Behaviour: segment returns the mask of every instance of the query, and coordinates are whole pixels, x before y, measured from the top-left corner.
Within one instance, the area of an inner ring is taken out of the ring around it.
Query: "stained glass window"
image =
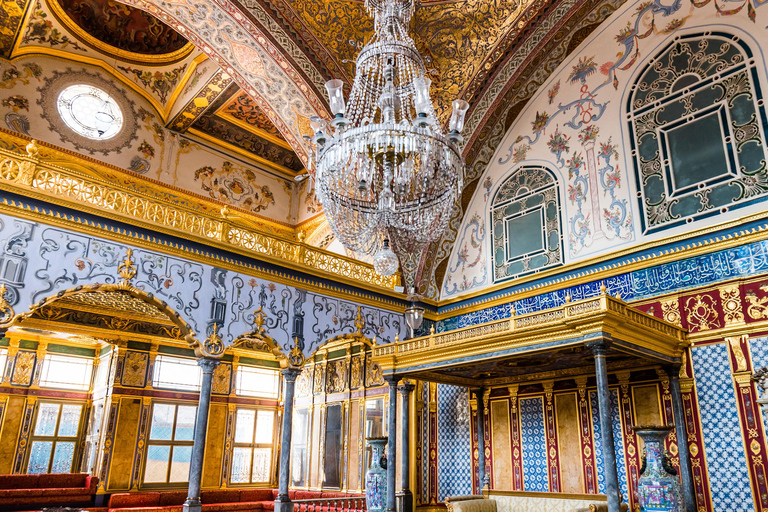
[[[123,114],[116,101],[104,91],[94,86],[83,84],[77,84],[65,88],[59,95],[57,101],[58,112],[67,126],[78,134],[90,139],[101,140],[106,140],[111,138],[119,132],[123,125]]]
[[[158,388],[175,389],[193,391],[199,391],[202,379],[202,370],[197,364],[196,359],[189,359],[160,355],[156,359],[154,367],[153,387]]]
[[[275,410],[268,410],[244,408],[237,408],[235,422],[235,435],[230,477],[230,482],[234,484],[257,483],[269,483],[272,470],[272,459],[273,439],[275,424]]]
[[[38,406],[30,443],[29,458],[27,466],[27,473],[31,474],[52,473],[68,473],[72,471],[79,437],[82,409],[82,404],[51,402],[40,402]]]
[[[66,356],[54,354],[46,354],[43,360],[40,382],[40,387],[48,387],[77,390],[88,390],[90,386],[93,367],[93,360],[89,358]]]
[[[555,176],[548,170],[539,166],[522,166],[515,170],[499,187],[495,193],[491,205],[491,225],[493,229],[493,238],[494,281],[498,282],[563,264],[562,249],[560,199]]]
[[[749,47],[737,37],[722,32],[677,37],[648,63],[633,86],[627,107],[627,113],[643,231],[652,233],[719,214],[768,198],[768,175],[765,130],[768,123],[758,83],[756,61]]]
[[[250,396],[268,398],[277,398],[279,389],[279,373],[275,370],[265,369],[243,366],[238,366],[236,374],[236,394],[246,396]]]
[[[153,403],[144,477],[144,483],[151,484],[162,484],[188,481],[197,409],[193,406],[159,403]]]

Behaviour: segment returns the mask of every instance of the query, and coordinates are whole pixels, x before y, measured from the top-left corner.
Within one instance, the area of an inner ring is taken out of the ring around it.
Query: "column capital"
[[[219,364],[219,360],[204,357],[200,357],[202,358],[197,359],[197,364],[203,369],[203,373],[212,373]]]
[[[384,375],[383,378],[389,385],[391,387],[396,387],[398,383],[401,379],[401,377],[393,374],[389,374],[391,375]]]
[[[413,391],[414,391],[416,386],[410,381],[406,379],[404,379],[402,385],[398,386],[398,390],[402,396],[407,396]]]
[[[679,363],[671,363],[673,364],[666,365],[662,367],[667,374],[669,378],[679,379],[679,375],[682,365]]]
[[[584,345],[592,351],[595,356],[604,356],[611,344],[611,341],[606,339],[600,339],[594,341],[588,342]]]
[[[302,368],[292,367],[288,367],[281,370],[281,373],[284,379],[288,382],[294,382],[297,378],[302,372]]]

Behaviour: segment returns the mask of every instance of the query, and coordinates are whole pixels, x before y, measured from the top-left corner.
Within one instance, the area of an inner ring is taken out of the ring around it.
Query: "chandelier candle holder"
[[[447,136],[439,128],[430,96],[431,80],[427,77],[424,63],[406,29],[413,13],[413,0],[366,0],[367,11],[374,16],[374,34],[358,55],[354,82],[347,103],[344,99],[341,80],[330,80],[326,85],[333,118],[330,123],[316,116],[310,122],[314,131],[315,159],[314,177],[316,198],[321,203],[333,233],[347,250],[374,257],[374,266],[381,275],[392,275],[401,265],[406,290],[411,298],[417,298],[417,274],[423,263],[423,254],[428,245],[442,237],[463,187],[464,163],[458,146],[468,105],[463,99],[454,101]]]

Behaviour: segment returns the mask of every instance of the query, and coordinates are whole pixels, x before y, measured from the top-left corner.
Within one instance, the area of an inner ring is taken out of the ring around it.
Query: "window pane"
[[[79,405],[65,404],[62,408],[61,418],[59,423],[58,436],[65,437],[73,437],[77,436],[82,406]]]
[[[253,438],[255,415],[255,410],[239,409],[237,411],[236,423],[235,440],[236,443],[252,443]]]
[[[170,446],[165,446],[149,445],[147,452],[147,458],[144,481],[150,483],[165,483],[167,478],[167,474],[170,452]]]
[[[271,452],[271,448],[258,448],[254,450],[253,467],[252,482],[269,482],[269,475]]]
[[[184,482],[188,481],[189,473],[189,469],[191,458],[192,446],[175,446],[173,449],[173,457],[171,467],[170,482]]]
[[[87,358],[75,357],[49,354],[44,357],[40,382],[40,387],[51,387],[81,390],[88,390],[90,387],[93,361]]]
[[[251,463],[251,448],[234,448],[233,452],[231,480],[232,483],[245,483],[249,482]]]
[[[55,449],[52,466],[50,472],[53,473],[68,473],[71,471],[75,447],[75,442],[58,442]]]
[[[197,407],[188,406],[178,406],[178,409],[176,423],[175,440],[180,441],[192,441],[194,437],[194,431]]]
[[[278,398],[278,372],[274,370],[263,369],[241,366],[237,369],[236,389],[236,393],[240,395],[270,398]]]
[[[197,364],[195,360],[165,356],[157,356],[154,368],[153,387],[198,391],[200,390],[202,374],[202,370]]]
[[[272,438],[274,421],[274,411],[267,411],[259,410],[257,418],[256,438],[255,442],[267,444],[272,442]]]
[[[171,440],[173,431],[173,422],[175,409],[175,405],[163,404],[155,404],[153,408],[153,412],[150,436],[150,439],[155,440]]]
[[[7,350],[3,349],[0,349],[0,381],[3,378],[7,361]]]
[[[39,407],[37,420],[34,432],[34,436],[51,436],[55,435],[56,426],[60,405],[61,404],[49,403],[41,403]],[[48,462],[46,461],[46,467]]]
[[[52,441],[33,441],[30,452],[30,456],[27,473],[32,474],[48,473],[48,468],[52,446]]]

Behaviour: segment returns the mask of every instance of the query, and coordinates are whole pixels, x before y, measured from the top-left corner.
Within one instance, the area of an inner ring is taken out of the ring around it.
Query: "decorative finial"
[[[261,305],[254,313],[254,325],[256,326],[256,330],[258,335],[262,335],[264,332],[263,324],[264,325],[266,321],[266,317],[263,311]]]
[[[356,333],[359,337],[363,335],[363,330],[365,327],[365,321],[362,313],[361,306],[357,306],[357,314],[355,318],[354,324],[356,328]]]
[[[572,299],[572,298],[570,294],[571,293],[567,293],[565,297],[565,301],[566,303],[570,303]]]
[[[300,243],[304,243],[305,241],[306,235],[304,231],[299,231],[297,235],[297,238]]]
[[[39,147],[37,144],[37,140],[33,139],[28,143],[26,147],[27,155],[32,158],[36,158],[38,157]]]
[[[302,367],[305,361],[304,355],[299,347],[299,341],[298,337],[294,337],[294,344],[288,359],[289,363],[292,367],[298,368]]]
[[[137,270],[134,264],[132,256],[133,252],[131,248],[127,249],[125,258],[118,266],[118,270],[120,277],[127,283],[136,276]]]
[[[434,335],[435,333],[435,327],[433,323],[430,327],[430,335]]]
[[[212,328],[212,333],[205,339],[204,346],[207,353],[211,355],[216,356],[221,355],[224,351],[224,345],[222,340],[218,334],[218,323],[213,323]]]
[[[399,333],[396,333],[395,339],[395,343],[399,343],[400,339],[399,337]]]
[[[605,283],[601,283],[600,289],[601,293],[601,294],[605,294],[607,290]]]

